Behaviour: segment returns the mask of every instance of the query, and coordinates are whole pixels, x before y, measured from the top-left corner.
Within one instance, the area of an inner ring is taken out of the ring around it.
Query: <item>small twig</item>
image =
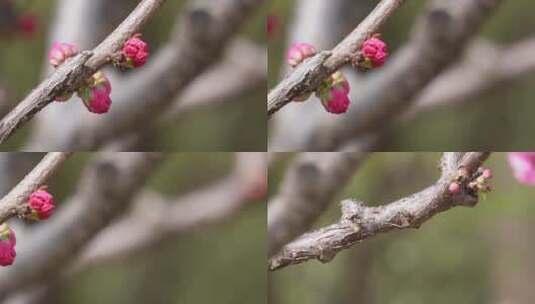
[[[306,145],[306,150],[323,151],[332,151],[344,144],[347,140],[351,140],[382,127],[401,114],[416,101],[416,96],[438,75],[461,56],[465,47],[483,23],[499,5],[503,0],[455,0],[445,1],[435,0],[415,25],[410,39],[391,61],[371,76],[364,79],[360,85],[351,92],[351,99],[356,101],[345,115],[333,121],[317,124],[311,134]]]
[[[356,58],[359,54],[363,42],[378,30],[381,26],[393,13],[398,8],[404,3],[404,0],[382,0],[370,14],[341,42],[332,51],[321,52],[312,58],[306,61],[291,73],[273,89],[268,93],[268,117],[269,117],[290,102],[296,97],[304,93],[313,91],[318,87],[322,80],[343,66],[351,62],[351,58]]]
[[[535,51],[535,37],[530,37],[506,46],[496,45],[487,41],[478,41],[469,48],[464,59],[456,65],[443,73],[425,88],[416,100],[414,106],[407,111],[403,118],[410,118],[417,114],[435,109],[441,106],[451,106],[470,102],[487,93],[505,88],[513,82],[533,74],[535,70],[535,60],[532,55]]]
[[[70,156],[71,152],[51,152],[46,155],[36,167],[28,174],[6,195],[0,200],[0,224],[14,216],[23,216],[27,211],[27,201],[30,194],[44,184],[61,166],[66,159]]]
[[[285,246],[269,260],[268,268],[273,271],[290,265],[297,264],[313,259],[325,262],[332,260],[338,252],[377,234],[401,229],[418,228],[425,222],[435,215],[456,206],[474,206],[478,201],[477,193],[468,191],[459,195],[450,195],[448,187],[452,181],[459,181],[463,186],[468,185],[480,166],[488,157],[490,153],[486,152],[471,152],[464,154],[456,152],[444,153],[441,164],[442,175],[437,182],[424,190],[386,205],[374,207],[369,207],[360,202],[349,200],[342,201],[342,218],[336,223],[303,235]],[[461,171],[465,171],[469,178],[458,180]]]
[[[91,51],[86,51],[81,53],[65,63],[53,73],[50,75],[8,114],[0,122],[0,145],[12,135],[14,131],[31,119],[35,114],[54,101],[55,97],[66,91],[73,92],[79,87],[81,83],[105,65],[109,63],[111,55],[121,48],[125,41],[141,28],[155,13],[158,8],[165,3],[165,0],[143,0],[134,10],[104,41]]]
[[[132,198],[140,189],[162,159],[162,155],[158,153],[100,153],[88,166],[79,182],[79,187],[75,196],[80,199],[73,201],[67,201],[64,206],[48,221],[41,224],[33,233],[17,243],[17,259],[16,263],[0,273],[0,300],[3,301],[9,295],[22,288],[33,286],[46,278],[53,278],[60,273],[62,269],[61,265],[69,263],[89,240],[123,212],[128,206]]]

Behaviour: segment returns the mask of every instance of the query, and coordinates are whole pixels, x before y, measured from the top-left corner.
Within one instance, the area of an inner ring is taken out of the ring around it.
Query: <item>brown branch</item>
[[[437,76],[461,55],[466,45],[493,10],[500,4],[502,0],[462,0],[440,1],[436,0],[433,4],[418,22],[407,45],[389,63],[365,80],[358,87],[352,90],[351,99],[356,101],[345,115],[323,125],[319,124],[312,133],[308,143],[305,148],[309,150],[322,151],[330,151],[335,149],[346,141],[367,133],[375,128],[379,128],[409,107],[416,100],[415,96]]]
[[[232,218],[236,216],[251,203],[250,191],[256,186],[248,182],[261,178],[267,185],[267,176],[266,157],[265,153],[238,153],[234,171],[228,176],[212,184],[181,196],[176,199],[165,198],[160,194],[146,191],[137,198],[132,211],[121,219],[107,228],[86,246],[86,250],[80,255],[74,265],[70,267],[69,274],[83,270],[93,265],[111,262],[123,257],[132,255],[144,249],[154,248],[156,244],[196,228],[204,228]]]
[[[49,221],[43,223],[32,233],[17,243],[17,258],[16,263],[0,273],[0,300],[4,300],[9,295],[22,288],[31,287],[45,279],[52,279],[60,273],[62,269],[61,265],[67,263],[73,259],[84,244],[124,211],[135,194],[146,181],[161,159],[161,155],[153,153],[100,153],[84,173],[80,181],[76,196],[82,199],[66,203]]]
[[[154,250],[159,243],[173,240],[176,236],[198,228],[204,229],[239,216],[244,209],[251,205],[251,190],[255,190],[256,181],[265,182],[263,186],[267,188],[267,153],[253,153],[236,153],[236,162],[232,171],[229,175],[214,183],[172,199],[151,191],[146,190],[136,196],[132,210],[103,230],[89,242],[84,245],[84,250],[76,258],[74,263],[65,265],[61,269],[61,278],[57,281],[47,281],[37,286],[24,289],[14,295],[10,295],[10,299],[28,296],[38,296],[64,279],[94,266],[113,262],[118,259],[130,256],[145,250]],[[73,197],[69,202],[75,204],[81,197]]]
[[[478,41],[469,48],[463,61],[443,73],[425,88],[415,102],[414,106],[409,109],[404,118],[408,118],[420,113],[435,109],[444,105],[450,106],[478,99],[477,97],[489,92],[505,88],[513,82],[533,74],[535,70],[535,60],[532,55],[535,51],[535,38],[528,38],[507,46],[498,46],[486,41]]]
[[[531,37],[507,46],[502,46],[483,40],[477,40],[468,48],[462,60],[443,72],[424,88],[406,112],[395,119],[401,122],[406,122],[429,111],[433,111],[441,107],[458,106],[473,102],[484,101],[481,97],[497,90],[506,89],[514,82],[521,80],[535,73],[535,61],[529,54],[535,52],[535,38]],[[367,134],[363,134],[353,140],[358,141],[366,140],[366,137],[373,136],[382,141],[386,139],[388,129],[388,125],[384,124],[379,128]],[[362,151],[362,147],[348,146],[337,147],[338,151]],[[326,116],[316,117],[316,125],[328,124]],[[303,133],[300,140],[304,143],[310,134],[300,129]],[[360,86],[357,82],[362,78],[358,78],[351,83],[359,90]],[[517,64],[510,58],[519,58],[524,64]],[[290,133],[282,131],[278,136],[284,136]],[[303,144],[298,146],[294,149],[304,149]],[[279,142],[276,147],[281,150]],[[310,113],[306,119],[310,119]],[[352,78],[350,73],[348,79]]]
[[[36,167],[29,173],[6,195],[0,200],[0,224],[12,217],[25,215],[28,211],[27,203],[29,195],[45,183],[61,166],[66,159],[70,156],[71,152],[51,152],[46,155]]]
[[[231,44],[224,59],[212,68],[201,75],[187,87],[179,97],[175,100],[171,109],[162,119],[164,121],[170,121],[176,117],[197,109],[215,105],[219,103],[224,103],[239,100],[239,97],[250,92],[261,88],[265,88],[267,79],[267,50],[262,46],[258,46],[248,41],[238,39]]]
[[[308,92],[314,91],[324,79],[343,66],[351,62],[351,59],[359,56],[362,43],[379,29],[382,25],[405,0],[382,0],[377,6],[357,27],[354,31],[350,34],[331,51],[323,51],[300,65],[293,71],[274,88],[268,93],[268,117],[269,117],[290,102],[296,97]]]
[[[338,153],[303,153],[292,163],[285,177],[278,195],[269,201],[268,208],[268,222],[269,256],[279,251],[282,246],[309,229],[317,218],[322,214],[335,197],[349,181],[368,153]]]
[[[126,40],[139,30],[166,0],[143,0],[132,12],[104,41],[91,51],[85,51],[69,60],[48,77],[23,100],[8,114],[0,121],[0,144],[6,140],[21,126],[32,118],[35,114],[54,101],[55,97],[64,92],[74,92],[80,85],[85,80],[109,62],[112,55],[120,49]]]
[[[75,126],[75,130],[65,137],[61,144],[63,148],[79,150],[93,149],[129,132],[142,130],[156,121],[172,104],[175,97],[179,94],[203,72],[218,61],[223,54],[229,42],[249,15],[261,6],[262,2],[255,0],[227,0],[221,1],[191,2],[180,16],[174,32],[169,43],[163,47],[160,51],[146,67],[131,78],[122,82],[122,87],[117,87],[116,92],[121,92],[117,97],[118,101],[112,111],[97,121],[80,122]]]
[[[340,220],[336,223],[303,235],[297,239],[283,247],[281,251],[269,259],[268,269],[273,271],[287,266],[301,263],[313,259],[325,262],[332,260],[339,251],[350,247],[357,243],[381,233],[410,228],[418,228],[425,222],[435,215],[456,206],[474,206],[478,201],[477,193],[466,187],[477,175],[477,170],[488,157],[490,153],[486,152],[470,152],[465,154],[456,152],[444,153],[441,164],[442,175],[437,182],[424,190],[386,205],[374,207],[365,206],[362,202],[347,200],[342,201],[342,215]],[[461,180],[463,190],[461,194],[453,196],[448,191],[449,184],[460,176],[462,170],[468,178]]]

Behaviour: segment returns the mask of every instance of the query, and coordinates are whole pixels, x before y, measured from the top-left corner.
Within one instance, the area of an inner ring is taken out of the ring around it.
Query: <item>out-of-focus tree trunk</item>
[[[363,304],[371,304],[375,303],[374,289],[373,286],[373,259],[374,252],[372,243],[364,243],[357,247],[359,248],[354,248],[350,254],[344,274],[346,283],[344,296],[345,298],[345,303]]]
[[[535,247],[535,243],[531,232],[535,230],[535,224],[529,218],[520,216],[505,215],[496,223],[495,232],[491,235],[492,261],[491,282],[494,295],[494,299],[493,303],[502,304],[512,304],[535,303],[535,295],[533,286],[535,281],[535,261],[534,257]]]

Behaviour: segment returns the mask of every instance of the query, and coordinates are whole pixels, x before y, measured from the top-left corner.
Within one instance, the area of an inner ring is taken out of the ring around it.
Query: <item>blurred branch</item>
[[[315,221],[325,210],[335,197],[349,181],[359,166],[367,155],[366,153],[303,153],[292,163],[283,181],[278,195],[270,200],[268,207],[268,222],[269,256],[273,255],[279,251],[281,247],[309,229]]]
[[[332,260],[338,252],[379,233],[410,228],[418,228],[425,222],[435,215],[456,206],[475,206],[478,201],[477,192],[468,191],[467,185],[478,176],[477,172],[482,163],[487,159],[490,153],[486,152],[472,152],[466,153],[448,152],[443,155],[441,163],[441,177],[431,186],[419,192],[386,205],[374,207],[365,206],[364,203],[351,200],[344,200],[341,204],[342,215],[340,220],[336,223],[303,235],[297,239],[283,247],[281,251],[269,259],[269,270],[276,270],[287,266],[304,262],[313,259],[325,262]],[[451,195],[448,190],[449,184],[454,181],[460,182],[463,193],[456,195]],[[463,176],[467,178],[459,179],[459,176]]]
[[[28,213],[27,201],[30,194],[35,191],[47,181],[49,177],[55,173],[61,166],[66,159],[70,156],[71,152],[51,152],[44,156],[44,158],[34,167],[32,171],[25,176],[13,189],[0,200],[0,224],[14,216],[22,216]]]
[[[192,230],[217,224],[223,221],[227,221],[236,216],[254,200],[262,198],[267,188],[267,153],[248,152],[246,153],[236,153],[236,162],[232,171],[229,175],[214,183],[174,199],[165,198],[160,194],[150,191],[145,191],[137,195],[133,204],[133,209],[101,232],[85,246],[72,265],[61,270],[63,275],[71,275],[87,269],[94,266],[112,262],[118,259],[135,254],[143,250],[149,250],[157,248],[156,244]],[[25,289],[10,297],[10,303],[39,303],[39,299],[58,281],[47,281],[37,286]],[[71,203],[75,203],[78,198],[76,196],[71,199]]]
[[[310,137],[306,149],[311,150],[332,150],[346,141],[382,125],[401,113],[415,101],[414,97],[443,70],[461,55],[465,45],[474,34],[493,9],[497,7],[501,0],[463,0],[441,1],[437,0],[420,19],[413,31],[411,39],[395,58],[353,90],[351,96],[351,100],[358,100],[345,115],[336,120],[324,125],[320,123]]]
[[[183,93],[176,99],[169,113],[162,118],[169,121],[185,113],[202,107],[211,106],[219,103],[235,101],[241,96],[258,88],[264,87],[267,80],[267,50],[263,47],[256,45],[251,42],[244,40],[238,39],[230,45],[223,61],[219,63],[210,70],[201,75],[185,89]]]
[[[476,97],[509,84],[514,81],[535,73],[535,59],[532,55],[535,51],[535,38],[529,38],[505,47],[495,45],[486,41],[478,41],[469,48],[464,59],[438,77],[424,89],[415,102],[414,106],[406,113],[406,118],[414,115],[434,109],[439,106],[445,105],[449,106],[470,101]]]
[[[255,197],[251,195],[257,187],[267,188],[267,176],[266,157],[265,153],[238,153],[235,168],[230,175],[213,184],[174,199],[168,199],[159,194],[146,191],[137,198],[133,210],[128,214],[105,230],[86,246],[86,249],[73,266],[70,272],[82,270],[94,265],[109,262],[150,248],[162,241],[196,228],[204,228],[230,219],[238,215]]]
[[[29,235],[18,242],[17,247],[18,254],[16,263],[0,273],[0,299],[4,300],[9,294],[13,294],[22,288],[28,288],[46,280],[53,280],[63,269],[62,265],[68,264],[82,247],[86,243],[112,220],[120,215],[127,207],[131,199],[145,182],[161,159],[160,154],[150,153],[100,153],[96,159],[86,169],[79,183],[79,187],[75,196],[77,200],[67,201],[64,207],[57,212],[54,217],[42,224]]]
[[[351,59],[360,56],[360,48],[363,42],[378,30],[380,27],[404,1],[402,0],[382,0],[372,12],[359,24],[355,30],[351,33],[331,51],[324,51],[319,53],[311,59],[305,61],[294,70],[273,89],[268,93],[268,117],[269,117],[290,102],[296,97],[308,92],[314,91],[324,79],[337,70],[347,64],[351,62]]]
[[[427,112],[432,111],[442,106],[452,106],[472,102],[482,95],[505,87],[515,81],[520,80],[535,73],[535,61],[530,53],[535,52],[535,38],[529,38],[507,46],[499,46],[484,40],[475,41],[467,50],[462,60],[441,74],[423,89],[414,103],[399,119],[405,121],[412,119]],[[379,141],[383,140],[387,130],[384,125],[367,136],[376,136]],[[353,146],[346,146],[339,149],[350,151],[363,151]],[[517,63],[514,59],[522,60],[522,64]],[[365,139],[364,134],[357,139]]]
[[[84,51],[62,65],[42,82],[22,101],[9,113],[0,121],[0,145],[17,129],[32,118],[35,114],[54,101],[55,97],[64,92],[73,92],[79,87],[81,83],[109,62],[113,54],[121,48],[124,42],[140,29],[166,0],[143,0],[134,10],[104,41],[91,51]]]
[[[8,111],[8,96],[6,88],[4,87],[0,84],[0,114],[1,116],[5,115]]]

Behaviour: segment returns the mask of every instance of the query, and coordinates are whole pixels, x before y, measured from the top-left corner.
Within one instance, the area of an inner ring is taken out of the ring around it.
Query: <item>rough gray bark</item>
[[[304,153],[295,160],[290,167],[282,183],[282,188],[276,197],[270,200],[268,207],[268,226],[269,256],[279,251],[282,246],[309,229],[318,217],[323,213],[343,187],[351,178],[367,155],[366,153]]]
[[[342,216],[338,222],[328,226],[303,235],[285,246],[276,254],[269,259],[268,268],[273,271],[287,266],[301,263],[313,259],[325,262],[332,260],[339,251],[346,249],[357,243],[381,233],[408,228],[418,228],[425,222],[435,215],[456,206],[474,206],[478,201],[477,193],[466,187],[477,175],[477,170],[490,154],[486,152],[471,152],[464,154],[456,152],[444,153],[441,164],[442,175],[437,182],[425,189],[410,196],[382,206],[372,207],[365,206],[364,203],[352,200],[344,200],[341,204]],[[453,196],[448,192],[448,187],[451,182],[460,180],[463,191],[458,195]],[[461,174],[461,169],[467,173]],[[465,176],[459,180],[460,175]]]

